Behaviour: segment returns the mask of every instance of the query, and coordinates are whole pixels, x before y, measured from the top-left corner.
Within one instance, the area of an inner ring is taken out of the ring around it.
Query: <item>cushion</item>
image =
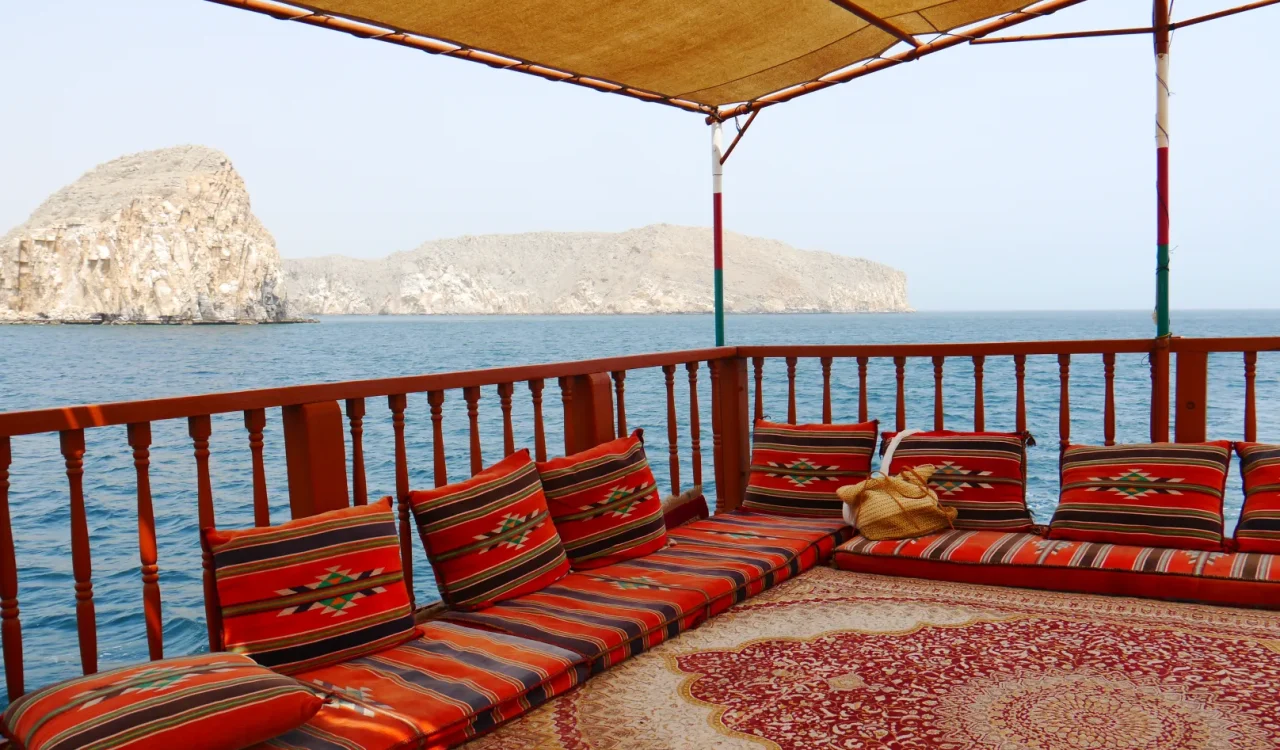
[[[1201,443],[1164,443],[1121,445],[1106,447],[1068,445],[1061,458],[1061,498],[1048,535],[1053,539],[1101,542],[1139,546],[1205,550],[1223,550],[1223,502],[1230,455],[1229,441]]]
[[[639,430],[631,436],[610,441],[576,454],[536,464],[553,521],[573,569],[590,569],[641,556],[662,548],[666,543],[666,527],[656,481],[647,461]]]
[[[259,663],[287,674],[381,650],[412,638],[415,634],[409,595],[403,579],[397,527],[389,498],[380,502],[333,511],[271,527],[237,530],[205,529],[204,540],[212,555],[221,625],[222,648],[251,656]]]
[[[1241,442],[1235,445],[1240,456],[1245,498],[1240,519],[1235,531],[1235,545],[1241,551],[1280,554],[1280,445]]]
[[[570,567],[560,538],[551,519],[537,470],[526,448],[514,454],[465,481],[430,490],[412,492],[409,499],[424,547],[433,569],[443,600],[455,610],[474,610],[544,588],[566,575]]]
[[[859,482],[869,476],[879,422],[842,425],[815,424],[797,425],[779,424],[760,420],[755,424],[749,482],[742,507],[750,511],[788,516],[838,518],[842,516],[843,504],[835,494],[839,487]]]
[[[885,473],[892,475],[916,466],[931,464],[938,469],[928,483],[937,492],[941,505],[958,509],[954,527],[961,529],[993,529],[1015,531],[1031,530],[1033,521],[1026,504],[1026,434],[991,432],[960,432],[944,430],[916,433],[906,436],[899,444]],[[897,433],[884,433],[881,452]]]
[[[4,734],[26,750],[72,750],[91,747],[97,750],[230,750],[263,741],[300,726],[318,712],[325,698],[293,678],[265,669],[247,656],[220,653],[161,660],[99,673],[63,682],[23,696],[12,702],[3,715]]]

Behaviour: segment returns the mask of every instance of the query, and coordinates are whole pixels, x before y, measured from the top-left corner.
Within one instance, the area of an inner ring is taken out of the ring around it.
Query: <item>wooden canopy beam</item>
[[[1016,42],[1038,41],[1148,34],[1156,33],[1156,27],[1141,27],[1139,28],[1128,28],[1056,33],[973,39],[969,44],[992,44]],[[1184,27],[1190,26],[1273,5],[1280,4],[1280,0],[1260,0],[1248,4],[1191,18],[1181,21],[1170,21],[1166,27],[1171,31]]]
[[[831,0],[832,3],[840,7],[877,28],[916,48],[920,48],[922,44],[911,34],[896,24],[872,13],[863,8],[858,4],[849,0]]]

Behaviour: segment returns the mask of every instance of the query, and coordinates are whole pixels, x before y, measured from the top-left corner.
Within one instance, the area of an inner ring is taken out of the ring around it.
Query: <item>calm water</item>
[[[320,325],[239,327],[0,327],[0,411],[586,358],[707,346],[713,329],[708,316],[665,317],[447,318],[326,318]],[[55,435],[14,439],[11,501],[20,572],[20,597],[29,687],[78,673],[65,477]],[[845,344],[1145,337],[1152,329],[1149,314],[1081,313],[750,316],[729,318],[729,341],[756,344]],[[85,476],[102,668],[144,658],[133,466],[122,427],[89,431]],[[155,424],[152,470],[168,655],[205,648],[194,481],[195,470],[184,422]],[[1048,522],[1056,501],[1057,361],[1046,356],[1027,362],[1029,426],[1040,442],[1030,453],[1030,502],[1038,521]],[[215,416],[212,449],[218,524],[229,527],[252,525],[249,451],[240,415]],[[626,381],[629,424],[646,428],[651,460],[662,487],[669,485],[663,376],[658,370],[631,372]],[[1211,359],[1210,433],[1214,438],[1239,439],[1243,416],[1243,372],[1239,354]],[[1103,368],[1098,357],[1075,357],[1072,366],[1072,439],[1081,442],[1102,441]],[[1117,368],[1118,437],[1121,441],[1146,439],[1149,374],[1144,356],[1120,356]],[[1184,336],[1279,335],[1280,311],[1178,314],[1174,326]],[[369,400],[365,440],[371,497],[394,490],[389,413],[383,400]],[[1013,362],[989,358],[984,374],[988,429],[1013,429]],[[1261,354],[1258,362],[1259,437],[1280,442],[1280,354]],[[432,448],[425,395],[409,397],[408,445],[413,487],[430,485]],[[972,365],[953,360],[946,369],[947,426],[967,429],[973,414]],[[267,456],[273,520],[287,519],[287,493],[278,410],[268,413]],[[444,417],[451,478],[468,474],[466,419],[460,393],[450,393]],[[908,366],[908,415],[911,426],[932,426],[932,364],[922,360]],[[868,385],[871,415],[893,424],[894,387],[892,362],[872,361]],[[797,378],[800,421],[821,420],[821,376],[817,361],[801,361]],[[857,415],[856,365],[837,360],[833,380],[835,421],[854,421]],[[487,387],[480,405],[486,462],[499,457],[502,423],[495,392]],[[766,413],[773,419],[786,419],[786,369],[780,360],[766,365]],[[686,487],[692,474],[689,446],[687,376],[679,374],[681,478]],[[705,470],[711,477],[710,393],[705,367],[699,374]],[[518,440],[531,444],[532,420],[527,391],[519,387],[514,407]],[[545,397],[551,451],[561,439],[557,389],[549,382]],[[415,586],[420,602],[437,596],[420,549]],[[1234,476],[1226,507],[1232,526],[1239,512],[1239,482]]]

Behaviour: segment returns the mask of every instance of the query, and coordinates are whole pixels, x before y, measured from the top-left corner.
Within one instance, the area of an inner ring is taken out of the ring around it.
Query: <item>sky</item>
[[[534,231],[618,231],[655,223],[710,225],[709,129],[699,115],[285,22],[199,0],[7,0],[0,22],[0,234],[21,223],[48,195],[101,162],[134,152],[194,142],[224,150],[248,183],[254,208],[287,258],[334,254],[376,258],[441,237]],[[912,306],[922,310],[1151,309],[1154,297],[1154,67],[1150,37],[1130,37],[959,47],[762,111],[725,168],[725,220],[728,230],[882,262],[907,272]],[[1280,243],[1271,224],[1280,194],[1280,98],[1270,93],[1280,54],[1266,32],[1280,21],[1280,5],[1175,32],[1172,50],[1172,297],[1174,309],[1280,308]],[[1006,34],[1147,25],[1151,11],[1147,0],[1092,0]],[[1236,4],[1235,0],[1177,0],[1174,16],[1182,19]]]

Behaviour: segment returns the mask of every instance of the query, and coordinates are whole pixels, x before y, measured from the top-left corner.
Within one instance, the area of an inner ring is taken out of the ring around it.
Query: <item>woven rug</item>
[[[1191,749],[1271,750],[1280,746],[1280,614],[1119,598],[1072,595],[853,574],[819,568],[740,605],[708,623],[592,679],[581,688],[466,746],[470,750],[676,750],[684,748],[841,748],[1065,750]]]

